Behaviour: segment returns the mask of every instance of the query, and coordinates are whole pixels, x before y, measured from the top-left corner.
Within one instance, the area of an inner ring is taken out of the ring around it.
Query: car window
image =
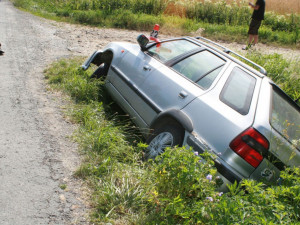
[[[273,87],[272,96],[272,100],[271,115],[270,122],[273,128],[279,132],[279,133],[291,142],[294,146],[300,150],[300,114],[299,109],[290,102],[286,97],[284,93],[278,89]]]
[[[249,74],[237,67],[235,67],[232,71],[223,88],[220,95],[220,100],[241,114],[244,115],[248,114],[256,82],[256,78],[255,78]]]
[[[225,63],[225,61],[217,56],[210,52],[205,50],[184,59],[178,63],[172,66],[172,68],[186,77],[195,82],[199,85],[204,89],[207,89],[212,83],[221,70],[222,67]]]
[[[186,52],[190,51],[199,47],[200,46],[186,40],[173,40],[175,41],[171,41],[159,43],[153,46],[148,49],[148,54],[162,61],[163,63],[168,61]]]
[[[205,90],[209,88],[215,79],[222,69],[224,65],[221,66],[215,69],[211,72],[206,75],[197,82],[197,84]]]

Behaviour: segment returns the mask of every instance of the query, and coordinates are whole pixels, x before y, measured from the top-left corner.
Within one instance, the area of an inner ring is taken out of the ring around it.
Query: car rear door
[[[271,143],[270,151],[274,154],[276,154],[278,159],[286,165],[293,167],[294,166],[300,166],[300,109],[298,105],[294,102],[282,91],[278,87],[274,85],[272,88],[272,98],[271,96],[272,105],[270,109],[270,123],[272,128],[271,139]]]
[[[241,133],[252,125],[254,118],[261,80],[261,79],[242,67],[232,62],[213,89],[201,96],[197,98],[182,110],[191,117],[194,123],[194,132],[199,138],[203,139],[206,143],[223,161],[226,167],[231,167],[231,170],[234,170],[243,177],[249,177],[255,168],[253,167],[229,147],[231,141],[237,137]]]
[[[293,101],[280,89],[275,84],[270,84],[269,80],[265,79],[263,88],[259,102],[257,111],[258,111],[254,126],[268,138],[270,145],[267,156],[250,177],[257,179],[264,179],[270,181],[276,181],[279,176],[279,171],[284,169],[285,166],[296,167],[300,166],[300,110],[298,105]]]

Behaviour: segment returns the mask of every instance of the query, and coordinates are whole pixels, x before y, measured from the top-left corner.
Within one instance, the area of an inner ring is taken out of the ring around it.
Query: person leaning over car
[[[265,8],[265,0],[257,0],[255,6],[253,3],[249,2],[249,4],[254,10],[251,18],[252,18],[250,23],[248,32],[249,38],[248,45],[243,48],[243,50],[247,50],[252,46],[253,46],[258,43],[258,31],[260,27],[262,20],[264,20]]]

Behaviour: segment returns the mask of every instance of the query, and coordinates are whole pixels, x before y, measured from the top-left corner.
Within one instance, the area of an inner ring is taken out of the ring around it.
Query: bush
[[[199,218],[197,216],[203,217],[208,216],[201,209],[213,199],[217,200],[219,193],[215,191],[216,185],[216,177],[215,179],[216,170],[213,166],[212,158],[207,153],[202,155],[203,159],[195,156],[193,151],[183,148],[175,148],[173,149],[166,149],[164,153],[161,156],[157,157],[153,165],[152,172],[154,186],[148,196],[149,196],[148,200],[151,204],[149,215],[147,223],[154,224],[195,224]]]
[[[250,180],[244,180],[239,186],[235,185],[231,186],[231,192],[225,195],[223,195],[219,202],[212,206],[207,208],[209,214],[215,223],[234,224],[294,224],[299,223],[300,219],[300,172],[299,168],[290,169],[290,167],[281,173],[281,182],[275,186],[269,186]]]
[[[205,160],[199,162],[199,158],[194,156],[193,152],[184,148],[167,149],[161,156],[156,159],[152,169],[153,188],[148,195],[148,201],[151,203],[148,218],[143,222],[146,224],[276,224],[280,223],[289,224],[300,222],[300,168],[289,168],[282,172],[278,185],[272,186],[268,186],[262,183],[251,180],[243,180],[239,185],[235,184],[229,186],[229,192],[224,194],[216,191],[216,183],[215,170],[209,153],[204,155]]]

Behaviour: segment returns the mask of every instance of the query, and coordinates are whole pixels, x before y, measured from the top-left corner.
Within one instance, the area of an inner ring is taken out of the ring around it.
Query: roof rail
[[[215,45],[216,46],[217,46],[223,49],[223,53],[224,52],[228,54],[230,54],[231,53],[248,62],[259,69],[259,70],[262,74],[267,75],[267,71],[261,66],[248,59],[233,51],[217,43],[203,37],[199,36],[198,37],[194,37],[199,40],[200,39]]]

